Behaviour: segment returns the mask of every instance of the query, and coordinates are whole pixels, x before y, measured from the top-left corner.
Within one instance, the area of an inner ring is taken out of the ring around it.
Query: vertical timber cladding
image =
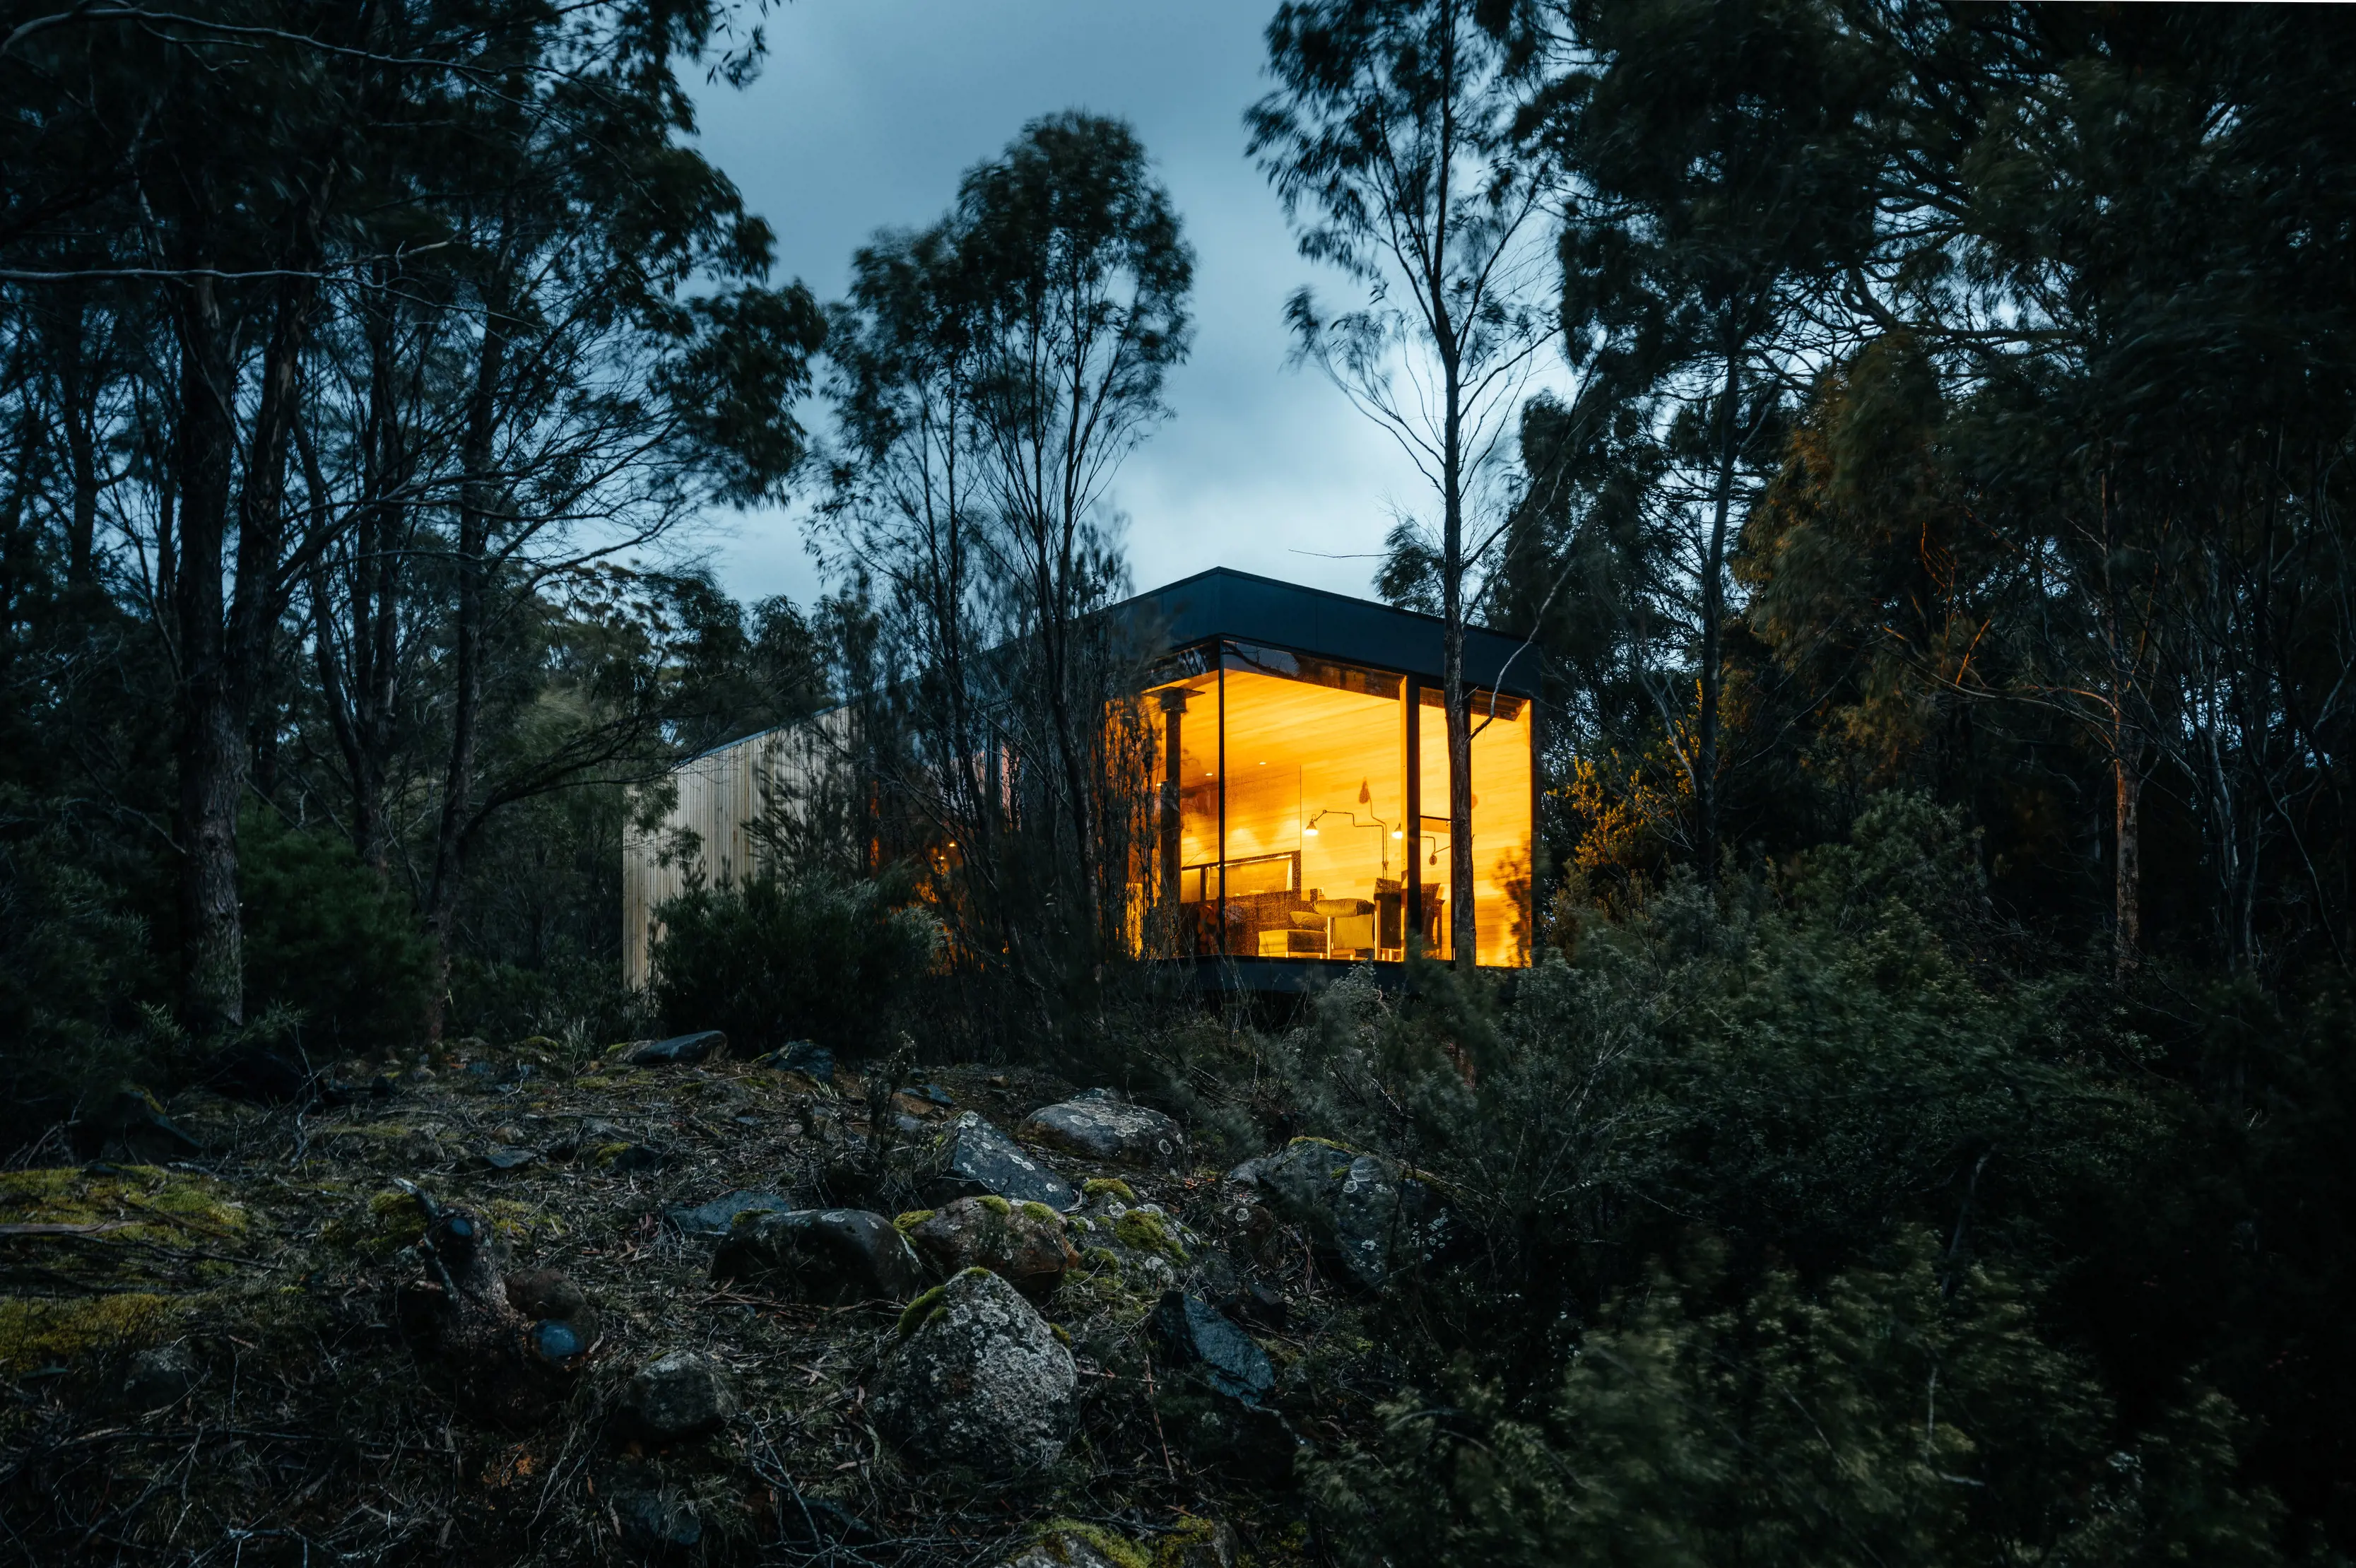
[[[667,775],[678,796],[651,833],[626,826],[623,850],[624,974],[627,984],[643,987],[650,979],[652,945],[660,936],[654,912],[699,877],[706,885],[733,880],[769,868],[750,827],[766,811],[798,812],[825,787],[841,777],[849,750],[851,709],[844,708],[738,740],[688,760]]]

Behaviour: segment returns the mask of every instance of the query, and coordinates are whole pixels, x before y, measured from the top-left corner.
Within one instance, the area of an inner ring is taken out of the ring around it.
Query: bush
[[[696,886],[655,911],[663,933],[653,953],[653,996],[666,1027],[676,1031],[719,1028],[741,1053],[756,1053],[798,1038],[816,1040],[848,1055],[863,1055],[879,1047],[911,1012],[916,988],[932,965],[939,938],[935,922],[905,905],[906,885],[891,878],[849,881],[810,871],[789,879],[762,874],[740,885]]]
[[[138,1005],[158,993],[144,923],[123,909],[115,891],[78,865],[55,828],[34,827],[43,815],[19,795],[0,793],[0,1154],[12,1150],[74,1114],[89,1096],[111,1094],[123,1078],[153,1080],[166,1065],[166,1041],[153,1026],[157,1015]]]
[[[240,826],[240,871],[248,1014],[258,1017],[274,1007],[299,1014],[301,1043],[307,1054],[379,1053],[419,1038],[433,979],[431,950],[407,898],[386,888],[337,836],[291,828],[272,813],[250,812]]]

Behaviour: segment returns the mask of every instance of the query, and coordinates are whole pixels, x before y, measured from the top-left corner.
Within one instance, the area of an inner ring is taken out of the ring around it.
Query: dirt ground
[[[0,1172],[0,1559],[34,1563],[580,1563],[639,1561],[992,1564],[1003,1561],[1053,1520],[1078,1521],[1130,1564],[1298,1562],[1312,1551],[1300,1499],[1263,1460],[1242,1461],[1189,1438],[1143,1324],[1171,1275],[1257,1280],[1290,1303],[1288,1326],[1257,1335],[1278,1368],[1280,1408],[1304,1446],[1365,1417],[1366,1346],[1352,1304],[1323,1287],[1304,1243],[1210,1169],[1158,1175],[1043,1154],[1070,1182],[1116,1178],[1182,1222],[1163,1263],[1098,1247],[1043,1308],[1068,1335],[1083,1378],[1076,1436],[1050,1470],[1008,1484],[903,1468],[865,1416],[869,1383],[894,1340],[902,1302],[828,1307],[782,1301],[711,1280],[712,1241],[681,1235],[663,1211],[745,1189],[814,1204],[830,1169],[865,1146],[865,1085],[737,1061],[634,1069],[610,1055],[569,1062],[551,1041],[495,1050],[467,1041],[456,1054],[305,1105],[266,1110],[197,1092],[162,1107],[203,1149],[143,1147],[139,1134],[119,1134],[96,1157]],[[558,1268],[590,1298],[594,1339],[587,1369],[556,1411],[521,1429],[489,1419],[463,1381],[402,1335],[394,1293],[420,1275],[421,1211],[403,1183],[481,1219],[508,1273]],[[734,1377],[739,1410],[718,1435],[657,1451],[627,1437],[614,1413],[620,1387],[639,1365],[683,1348],[715,1357]],[[960,1067],[923,1072],[890,1117],[902,1160],[918,1159],[945,1119],[969,1108],[1005,1130],[1075,1087],[1035,1073]]]

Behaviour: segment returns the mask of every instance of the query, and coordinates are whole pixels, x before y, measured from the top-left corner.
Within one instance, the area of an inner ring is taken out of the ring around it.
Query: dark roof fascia
[[[1444,622],[1442,618],[1225,568],[1215,568],[1126,600],[1102,613],[1125,627],[1135,640],[1134,653],[1145,657],[1222,637],[1263,644],[1438,681],[1444,676]],[[1468,684],[1529,698],[1538,696],[1537,656],[1520,638],[1470,625],[1465,630],[1464,675]]]

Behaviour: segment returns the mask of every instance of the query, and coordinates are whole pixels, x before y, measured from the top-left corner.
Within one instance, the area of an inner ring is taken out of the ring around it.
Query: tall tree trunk
[[[1727,355],[1710,532],[1703,561],[1699,701],[1694,775],[1700,872],[1705,884],[1714,884],[1719,874],[1720,804],[1718,784],[1721,696],[1723,688],[1723,646],[1725,555],[1738,452],[1737,411],[1740,388],[1740,352],[1730,348]]]
[[[173,603],[178,656],[177,781],[181,987],[185,1018],[196,1033],[213,1032],[242,1022],[241,932],[238,901],[236,823],[246,752],[223,613],[223,571],[234,442],[231,362],[217,284],[200,276],[181,283],[176,315],[180,342],[179,403],[175,458],[179,491]],[[211,258],[198,248],[193,264],[207,265]]]
[[[95,584],[95,526],[98,496],[95,394],[87,357],[88,307],[79,287],[74,287],[59,313],[64,327],[59,346],[57,371],[60,399],[59,418],[66,443],[70,500],[68,537],[68,583],[73,590],[85,592]]]
[[[2123,981],[2136,968],[2140,954],[2140,917],[2139,896],[2140,859],[2139,800],[2143,781],[2134,745],[2121,724],[2115,749],[2115,965],[2116,976]]]
[[[426,923],[433,948],[434,982],[425,1022],[428,1040],[439,1043],[445,1019],[453,930],[466,837],[471,825],[488,603],[489,534],[498,489],[491,472],[510,325],[503,293],[489,298],[462,445],[456,570],[457,583],[451,742],[429,891]]]

